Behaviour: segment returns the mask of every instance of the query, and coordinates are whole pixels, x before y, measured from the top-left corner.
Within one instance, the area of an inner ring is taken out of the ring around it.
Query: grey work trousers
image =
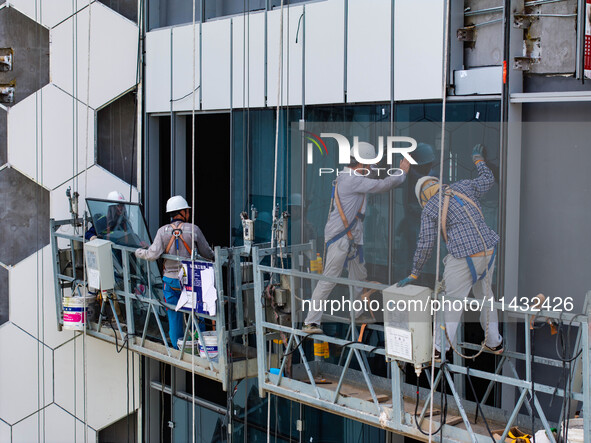
[[[502,338],[498,329],[498,317],[496,309],[491,309],[490,299],[494,296],[490,284],[494,270],[494,263],[487,269],[492,256],[472,257],[477,276],[481,276],[486,269],[487,275],[482,279],[473,284],[473,279],[466,258],[455,258],[450,254],[445,257],[444,262],[445,267],[443,276],[445,283],[445,297],[450,301],[456,298],[464,299],[468,297],[471,287],[475,298],[483,301],[480,313],[480,324],[486,334],[488,323],[488,332],[486,340],[486,345],[493,348],[501,344]],[[447,304],[448,309],[444,309],[445,326],[450,340],[455,341],[458,325],[463,313],[463,309],[450,309]],[[439,315],[437,321],[437,329],[435,348],[440,352],[441,333],[445,339],[444,331],[439,327]],[[450,349],[450,344],[446,341],[446,351]]]
[[[347,236],[343,236],[342,238],[331,244],[328,248],[324,265],[323,275],[333,277],[340,277],[346,260],[349,249],[349,240]],[[323,309],[314,309],[319,307],[322,301],[327,299],[336,284],[331,282],[323,281],[319,281],[312,295],[312,299],[311,308],[305,320],[305,324],[320,324],[323,313]],[[364,281],[367,277],[367,272],[364,263],[361,264],[359,254],[353,259],[348,261],[348,279]],[[355,297],[359,298],[364,288],[354,287]],[[360,316],[362,311],[356,312],[356,317]]]

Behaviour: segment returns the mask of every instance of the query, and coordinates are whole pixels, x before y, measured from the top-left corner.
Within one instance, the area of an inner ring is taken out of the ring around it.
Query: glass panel
[[[193,19],[193,2],[185,0],[148,0],[148,29],[152,30],[157,28],[192,23]],[[201,21],[201,13],[200,6],[201,2],[197,1],[195,22]]]
[[[252,11],[264,10],[266,0],[250,0],[246,1],[242,0],[204,0],[205,4],[205,21],[213,18],[244,13],[245,10]]]

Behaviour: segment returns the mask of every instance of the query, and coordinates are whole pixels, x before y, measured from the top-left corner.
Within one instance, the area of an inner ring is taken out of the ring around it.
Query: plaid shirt
[[[447,246],[449,253],[456,258],[463,258],[492,248],[499,242],[499,236],[491,229],[487,225],[480,213],[472,204],[464,201],[464,208],[453,196],[450,200],[447,218],[447,233],[448,237]],[[426,204],[422,212],[420,232],[414,257],[413,274],[418,276],[426,261],[430,258],[437,236],[438,215],[439,207],[439,193],[436,193]],[[470,198],[480,207],[479,198],[491,188],[494,182],[494,176],[490,170],[482,160],[476,165],[479,175],[476,179],[459,181],[450,185],[451,189],[463,194]],[[466,208],[478,227],[477,231],[466,213]],[[482,235],[486,244],[486,249],[479,234],[478,229]]]

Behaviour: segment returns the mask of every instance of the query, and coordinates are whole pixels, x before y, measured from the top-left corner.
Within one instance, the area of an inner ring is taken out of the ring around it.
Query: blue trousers
[[[167,308],[167,313],[169,324],[169,336],[172,342],[173,348],[177,348],[178,339],[182,339],[184,336],[184,329],[183,312],[177,311]],[[163,277],[164,289],[164,297],[166,302],[176,306],[180,297],[182,291],[180,282],[178,279],[174,279],[167,277]],[[205,331],[205,324],[202,318],[198,318],[198,326],[201,331]],[[186,339],[191,341],[191,336]]]

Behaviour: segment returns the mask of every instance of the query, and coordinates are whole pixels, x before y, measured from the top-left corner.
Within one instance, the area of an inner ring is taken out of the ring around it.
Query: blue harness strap
[[[495,247],[492,255],[487,267],[482,274],[483,275],[478,276],[471,256],[467,256],[466,259],[472,278],[472,283],[473,285],[478,281],[482,280],[486,275],[488,270],[490,270],[494,261],[496,254],[496,247]]]

